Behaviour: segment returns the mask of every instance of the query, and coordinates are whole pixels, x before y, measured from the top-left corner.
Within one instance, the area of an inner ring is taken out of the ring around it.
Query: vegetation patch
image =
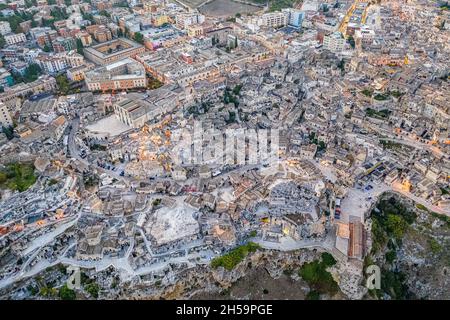
[[[226,104],[233,103],[236,108],[239,106],[239,100],[238,98],[240,94],[241,88],[242,90],[242,85],[238,84],[232,89],[228,87],[225,88],[225,90],[223,98],[223,103]]]
[[[430,238],[428,241],[429,246],[431,251],[433,254],[437,254],[441,252],[442,251],[442,247],[434,238]]]
[[[384,150],[388,149],[391,150],[396,150],[401,149],[403,145],[399,143],[393,141],[389,141],[381,139],[380,138],[380,143],[383,147]]]
[[[67,284],[65,284],[60,288],[59,293],[59,297],[63,300],[74,300],[76,299],[76,295],[75,291],[69,288],[68,288]]]
[[[90,146],[90,150],[93,151],[106,151],[107,147],[106,149],[106,146],[98,144],[94,144]]]
[[[381,270],[381,286],[380,290],[372,289],[369,293],[372,297],[376,298],[380,297],[384,294],[389,296],[393,299],[411,299],[413,296],[406,283],[406,279],[407,275],[394,266],[396,264],[398,248],[402,247],[402,241],[406,233],[413,230],[412,225],[416,220],[416,212],[407,208],[401,201],[392,196],[387,198],[381,199],[371,213],[372,221],[372,249],[371,254],[365,257],[364,268],[365,269],[374,263],[373,258],[384,249],[388,249],[381,258],[384,262],[382,267],[380,264]]]
[[[368,97],[372,97],[373,93],[373,90],[368,88],[367,88],[363,90],[362,89],[361,93]]]
[[[327,253],[323,253],[320,260],[312,261],[314,262],[307,263],[302,266],[299,271],[299,275],[307,282],[311,289],[310,294],[308,294],[309,298],[315,298],[319,294],[328,294],[332,295],[336,294],[340,290],[336,282],[333,278],[331,274],[326,269],[334,265],[336,261],[331,254]]]
[[[450,227],[450,217],[449,217],[445,215],[434,212],[428,212],[430,213],[432,217],[436,218],[442,221],[446,224],[447,227]]]
[[[18,163],[11,163],[6,166],[6,168],[0,171],[0,187],[18,191],[22,192],[26,190],[36,182],[37,178],[34,172],[34,164]]]
[[[390,295],[394,299],[399,299],[403,300],[408,298],[410,296],[408,288],[406,284],[406,275],[402,272],[398,271],[394,271],[383,269],[381,273],[381,290],[386,293]]]
[[[375,253],[387,244],[388,239],[393,239],[398,242],[402,239],[407,229],[416,219],[416,213],[408,209],[400,202],[393,197],[388,198],[390,199],[381,199],[376,207],[371,213],[372,221],[372,253]]]
[[[97,299],[98,297],[99,292],[100,288],[98,284],[94,282],[92,282],[88,284],[83,288],[94,298]]]
[[[230,271],[242,261],[243,261],[248,254],[252,252],[256,252],[257,250],[261,248],[259,245],[253,242],[249,242],[246,244],[238,247],[232,250],[226,254],[222,256],[214,258],[211,262],[211,267],[215,269],[221,266],[225,268],[226,270]]]
[[[404,93],[397,91],[390,91],[389,94],[394,97],[399,98],[404,95]]]
[[[148,89],[152,90],[162,87],[164,83],[155,78],[151,77],[149,77],[148,80]]]
[[[378,101],[384,101],[389,99],[389,95],[379,93],[377,94],[373,97],[373,98]]]
[[[378,111],[375,110],[371,108],[367,108],[365,111],[367,116],[369,117],[376,118],[384,119],[388,117],[390,114],[392,112],[386,109],[385,109]]]
[[[310,133],[309,138],[312,143],[317,145],[317,151],[319,152],[325,150],[327,146],[326,146],[325,142],[321,141],[318,140],[315,135],[315,132],[311,132],[313,133]]]

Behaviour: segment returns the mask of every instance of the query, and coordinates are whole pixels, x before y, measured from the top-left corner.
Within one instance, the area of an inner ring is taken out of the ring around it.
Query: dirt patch
[[[238,13],[244,14],[245,13],[254,13],[262,9],[259,7],[241,3],[239,3],[229,0],[213,0],[213,1],[202,6],[199,9],[200,12],[208,16],[219,17],[227,17],[234,16]]]
[[[275,279],[270,276],[266,269],[262,267],[258,267],[236,282],[228,289],[223,290],[221,293],[203,293],[197,294],[191,298],[195,300],[216,299],[240,299],[263,300],[261,299],[272,300],[286,299],[291,300],[301,300],[305,299],[306,295],[309,290],[308,285],[302,280],[295,280],[290,276],[283,274],[279,278]]]

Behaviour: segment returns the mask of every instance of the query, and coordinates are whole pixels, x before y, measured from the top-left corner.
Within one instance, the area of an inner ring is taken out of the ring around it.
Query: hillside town
[[[382,194],[392,193],[414,203],[417,208],[447,220],[450,215],[450,3],[443,1],[419,0],[310,0],[299,1],[165,0],[0,0],[0,255],[0,299],[55,298],[67,279],[65,268],[81,268],[103,288],[101,298],[118,298],[122,283],[147,297],[179,282],[190,269],[231,270],[219,259],[251,244],[264,251],[280,254],[304,249],[330,254],[341,266],[339,288],[346,298],[361,299],[367,292],[363,270],[377,237],[373,233],[371,212]],[[33,294],[39,275],[50,272],[52,288]],[[91,284],[86,298],[99,297]],[[448,244],[449,233],[435,241]],[[63,281],[51,274],[63,270]]]

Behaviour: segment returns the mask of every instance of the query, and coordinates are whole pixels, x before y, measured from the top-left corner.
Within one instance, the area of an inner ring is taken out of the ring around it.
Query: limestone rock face
[[[314,250],[299,250],[292,252],[283,252],[267,250],[268,251],[258,251],[248,256],[240,263],[233,270],[229,271],[222,267],[213,270],[210,266],[198,266],[184,271],[173,276],[163,278],[159,287],[155,287],[154,283],[147,286],[139,286],[141,290],[134,290],[139,292],[133,297],[139,299],[188,299],[197,293],[218,292],[229,289],[234,283],[248,274],[253,269],[263,267],[269,274],[272,278],[277,279],[282,275],[284,270],[292,270],[291,279],[300,280],[296,272],[304,263],[310,262],[320,258],[321,253]],[[358,266],[354,268],[352,273],[347,274],[342,271],[350,266],[343,267],[339,261],[338,264],[329,271],[338,276],[337,280],[344,294],[340,294],[338,298],[357,297],[362,297],[361,289],[358,285],[361,279],[357,277]],[[354,283],[357,289],[355,294],[351,289],[353,285],[347,282]],[[305,287],[305,291],[309,290]]]

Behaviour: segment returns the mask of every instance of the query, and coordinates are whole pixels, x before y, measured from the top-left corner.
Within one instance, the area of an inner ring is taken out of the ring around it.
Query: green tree
[[[68,94],[70,90],[70,86],[69,82],[67,78],[64,74],[61,74],[56,77],[56,81],[58,86],[59,92],[63,94]]]
[[[13,128],[9,126],[10,127],[3,127],[2,130],[3,132],[6,136],[8,140],[9,140],[13,139],[14,135],[13,132]]]
[[[57,291],[56,289],[49,286],[45,286],[41,288],[39,292],[41,296],[49,298],[49,297],[53,297],[57,295]]]
[[[139,43],[142,44],[144,43],[144,39],[143,35],[139,32],[136,32],[134,35],[134,40]]]
[[[51,51],[50,47],[46,44],[43,49],[44,52],[50,52]]]
[[[77,38],[76,42],[77,46],[77,52],[82,55],[84,55],[83,46],[81,39]]]
[[[0,34],[0,49],[4,48],[4,47],[6,43],[5,39],[4,39],[3,35]]]
[[[23,32],[23,31],[20,26],[20,23],[25,21],[24,20],[20,15],[15,14],[15,15],[10,16],[8,17],[4,17],[0,18],[0,21],[8,21],[10,25],[11,29],[13,33],[19,33]]]
[[[56,20],[57,19],[54,18],[50,19],[42,19],[42,25],[45,27],[51,27],[53,29],[55,28],[53,24]]]
[[[76,295],[74,290],[68,288],[67,284],[65,284],[60,288],[59,293],[59,297],[63,300],[74,300],[76,299]]]
[[[321,261],[317,260],[309,263],[305,263],[299,270],[299,275],[308,283],[311,289],[320,293],[328,293],[331,295],[333,295],[339,291],[339,288],[337,284],[330,273],[325,269],[329,266],[326,264],[331,262],[330,261]],[[321,259],[323,260],[323,255]]]
[[[353,36],[350,35],[347,40],[351,47],[354,48],[355,48],[355,41],[353,37]]]
[[[59,7],[57,7],[52,10],[51,9],[51,14],[55,19],[56,21],[68,19],[69,17],[69,16],[66,11]]]
[[[396,239],[402,239],[405,232],[407,228],[407,224],[404,220],[400,215],[388,214],[386,224],[387,229],[389,233],[393,235]]]
[[[321,256],[323,264],[328,267],[330,267],[336,264],[336,260],[334,258],[330,253],[326,252],[323,252]]]
[[[87,20],[91,22],[91,24],[94,24],[95,22],[92,14],[88,13],[83,13],[82,16],[84,20]]]
[[[101,10],[99,13],[99,14],[109,18],[110,16],[110,14],[105,10]]]
[[[310,290],[307,294],[306,296],[306,300],[320,300],[320,293],[314,290]]]
[[[34,63],[28,66],[25,72],[24,78],[25,82],[32,82],[36,80],[38,78],[42,71],[40,66],[38,64]]]
[[[93,282],[88,284],[85,286],[86,293],[87,291],[92,297],[96,299],[98,298],[98,294],[100,289],[97,283]]]
[[[25,4],[26,8],[30,8],[30,7],[34,6],[32,1],[30,0],[25,0]]]

